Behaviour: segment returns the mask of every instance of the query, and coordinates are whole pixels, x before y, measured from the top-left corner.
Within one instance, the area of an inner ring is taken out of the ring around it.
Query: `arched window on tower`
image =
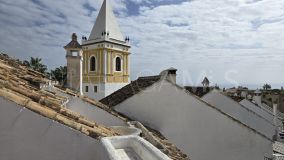
[[[115,70],[117,71],[121,71],[122,70],[122,66],[121,59],[120,57],[116,57],[115,62],[116,66],[115,64]]]
[[[90,71],[96,71],[96,58],[95,57],[91,57],[90,62]]]

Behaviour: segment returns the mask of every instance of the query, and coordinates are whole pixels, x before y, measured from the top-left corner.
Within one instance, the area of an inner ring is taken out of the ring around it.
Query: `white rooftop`
[[[212,105],[213,105],[225,113],[236,119],[245,125],[266,136],[267,138],[272,139],[272,138],[274,134],[275,127],[273,123],[259,115],[252,110],[243,106],[237,102],[230,98],[224,95],[218,91],[217,90],[213,90],[207,94],[202,97],[202,100]]]
[[[98,15],[94,26],[91,32],[89,39],[89,41],[92,40],[102,39],[103,35],[104,34],[108,35],[108,38],[113,39],[120,41],[124,41],[124,38],[121,32],[117,22],[116,18],[114,14],[110,3],[109,0],[104,0],[104,1]]]
[[[169,157],[156,148],[150,143],[144,139],[138,136],[135,136],[131,135],[133,136],[128,136],[108,137],[102,138],[102,143],[107,151],[109,156],[109,160],[171,160]]]
[[[256,89],[254,93],[257,94],[261,94],[261,92],[258,88],[257,91]]]

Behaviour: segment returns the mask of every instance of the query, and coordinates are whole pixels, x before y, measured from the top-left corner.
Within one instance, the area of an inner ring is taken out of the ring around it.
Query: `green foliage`
[[[271,89],[271,85],[269,84],[264,84],[263,87],[264,90],[267,90]]]
[[[61,85],[65,85],[67,78],[67,67],[65,66],[61,66],[55,69],[56,70],[51,70],[50,75],[50,76],[52,79],[57,81],[61,83]]]
[[[44,74],[50,78],[59,82],[63,85],[66,83],[67,77],[67,67],[65,66],[61,66],[57,68],[54,69],[56,70],[52,70],[49,72],[46,71],[48,70],[46,65],[42,64],[42,60],[41,58],[37,58],[31,57],[29,61],[22,61],[24,62],[22,63],[33,70],[37,71]]]
[[[47,74],[47,66],[43,64],[42,63],[42,59],[40,58],[36,58],[32,57],[31,56],[30,61],[24,61],[23,64],[29,67],[34,70],[44,74]]]

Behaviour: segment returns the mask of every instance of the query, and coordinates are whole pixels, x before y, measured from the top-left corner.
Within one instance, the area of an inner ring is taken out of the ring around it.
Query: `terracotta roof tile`
[[[214,89],[211,87],[206,87],[200,86],[202,87],[189,86],[185,86],[184,88],[191,93],[199,97],[201,97],[208,93],[212,90]]]
[[[67,97],[58,96],[50,92],[45,91],[33,85],[34,83],[43,84],[48,84],[49,80],[43,75],[37,72],[33,71],[29,69],[25,66],[13,59],[4,54],[0,54],[0,96],[5,98],[31,110],[43,116],[54,120],[67,126],[77,130],[85,134],[94,138],[101,137],[111,136],[115,136],[120,135],[111,129],[88,120],[79,114],[65,108],[61,105],[67,100]]]
[[[72,37],[72,41],[69,43],[64,47],[65,49],[72,48],[77,48],[81,49],[83,47],[78,43],[77,39],[77,35],[74,33],[73,32],[71,39]]]
[[[83,47],[77,42],[79,41],[73,41],[73,40],[64,47],[65,49],[70,48],[79,48],[79,49]]]

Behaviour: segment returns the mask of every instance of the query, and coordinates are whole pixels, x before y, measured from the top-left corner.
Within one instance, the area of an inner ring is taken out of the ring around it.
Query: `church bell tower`
[[[82,86],[82,61],[83,63],[82,54],[82,48],[80,44],[78,43],[77,39],[77,35],[74,33],[73,33],[71,38],[72,38],[71,42],[64,47],[65,51],[66,49],[67,68],[67,87],[76,91],[80,92],[81,96],[83,94],[81,84]]]
[[[129,38],[123,36],[121,32],[114,14],[111,7],[109,0],[104,0],[89,38],[83,37],[82,44],[83,55],[82,77],[83,75],[82,88],[83,94],[94,99],[99,100],[107,96],[126,85],[130,82],[129,74],[130,70],[129,65],[129,59],[130,51]]]

